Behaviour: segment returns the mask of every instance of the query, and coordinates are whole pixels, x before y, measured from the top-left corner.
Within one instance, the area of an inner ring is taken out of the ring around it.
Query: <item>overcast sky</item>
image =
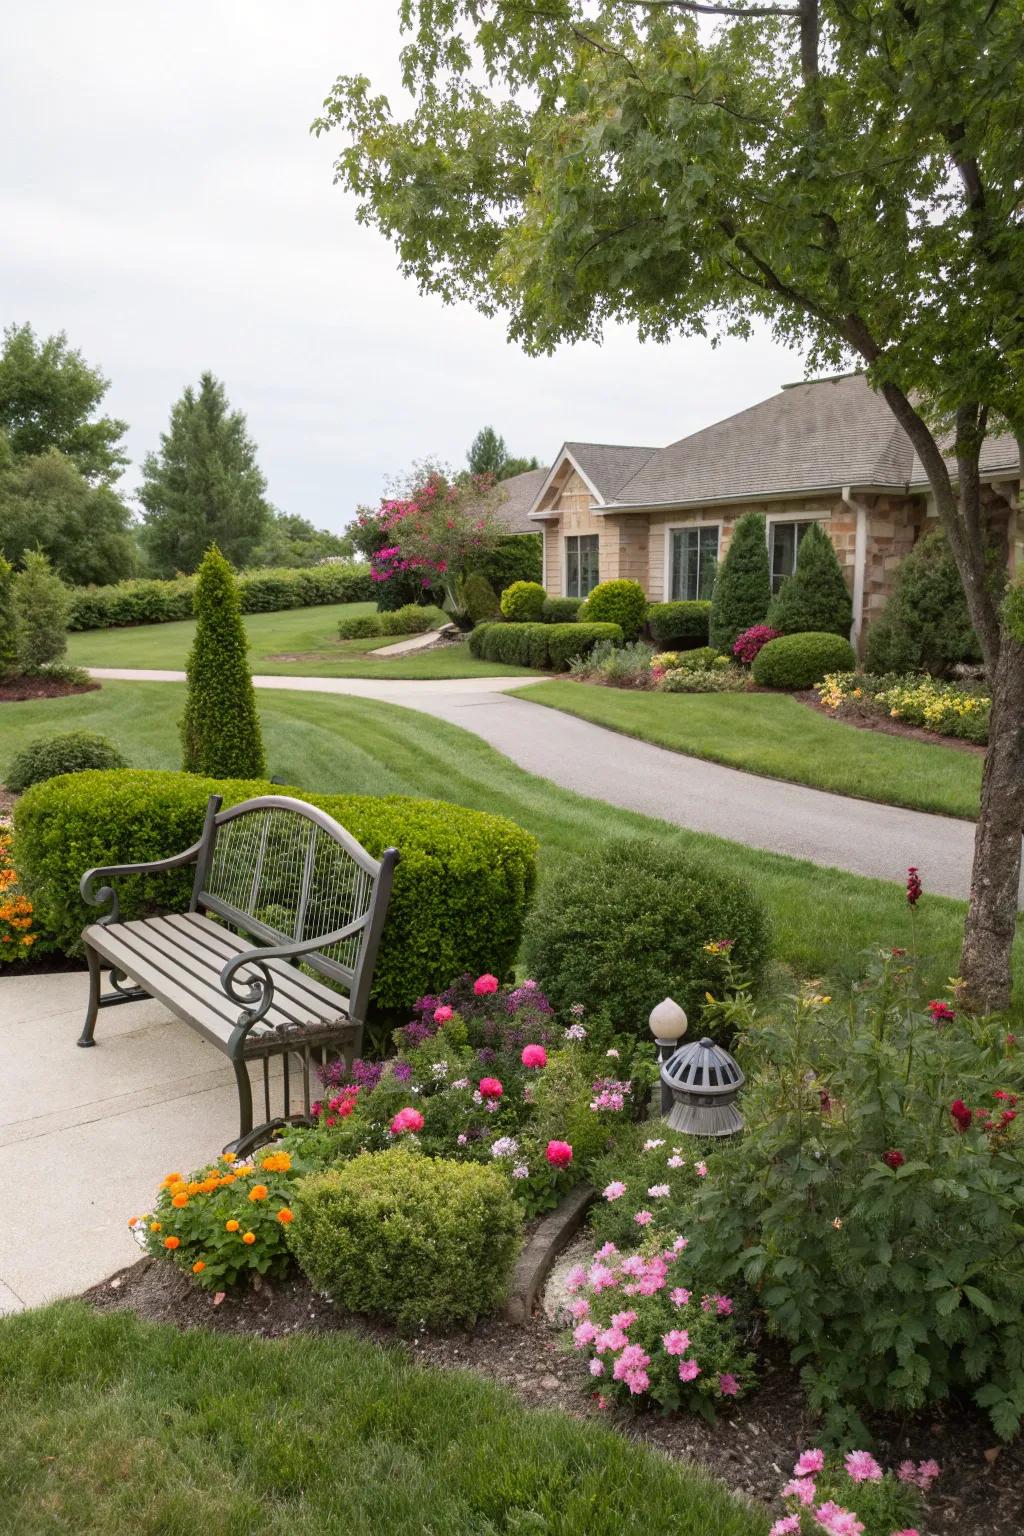
[[[362,72],[387,91],[395,87],[400,39],[394,0],[23,0],[6,10],[0,64],[0,320],[30,321],[41,334],[60,330],[113,380],[106,408],[130,422],[128,488],[137,484],[139,460],[157,443],[173,400],[207,368],[224,380],[232,403],[246,412],[274,504],[332,528],[344,526],[359,503],[376,501],[385,479],[428,455],[459,465],[478,427],[491,422],[513,450],[549,461],[564,439],[662,445],[765,397],[802,373],[801,360],[763,337],[747,343],[640,345],[626,330],[609,333],[603,346],[566,347],[551,359],[530,359],[506,342],[502,323],[424,296],[398,274],[394,251],[376,232],[356,226],[353,201],[331,182],[341,138],[314,139],[307,131],[337,73]]]

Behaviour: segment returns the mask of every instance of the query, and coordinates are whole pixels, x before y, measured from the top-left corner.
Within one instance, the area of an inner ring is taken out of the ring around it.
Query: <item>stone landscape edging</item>
[[[503,1317],[510,1322],[522,1325],[529,1321],[545,1281],[554,1262],[582,1226],[586,1212],[596,1197],[596,1192],[587,1184],[581,1184],[567,1194],[552,1213],[542,1221],[525,1246],[515,1266],[508,1298],[503,1309]]]

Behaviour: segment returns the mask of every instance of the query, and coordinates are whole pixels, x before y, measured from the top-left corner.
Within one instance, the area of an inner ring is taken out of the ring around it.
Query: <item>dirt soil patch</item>
[[[818,1441],[798,1383],[781,1355],[768,1352],[759,1392],[710,1425],[695,1417],[602,1409],[600,1396],[589,1389],[572,1352],[565,1350],[560,1333],[538,1315],[522,1326],[493,1318],[459,1333],[402,1338],[391,1329],[339,1313],[301,1278],[279,1282],[218,1304],[169,1263],[145,1258],[86,1292],[83,1298],[99,1310],[128,1309],[147,1321],[267,1338],[349,1331],[386,1347],[399,1347],[418,1363],[448,1369],[470,1370],[509,1389],[527,1406],[561,1410],[577,1418],[596,1418],[635,1441],[703,1466],[733,1490],[771,1505],[800,1451]],[[1024,1526],[1024,1443],[1000,1448],[985,1419],[969,1408],[949,1406],[936,1418],[907,1424],[876,1424],[874,1452],[887,1465],[935,1457],[944,1473],[929,1496],[922,1536],[1020,1536]]]
[[[929,731],[885,716],[846,714],[837,714],[825,707],[813,691],[797,693],[793,695],[798,701],[830,718],[854,727],[913,739],[932,745],[948,747],[971,754],[984,756],[987,750],[985,746]]]
[[[53,678],[22,677],[0,681],[0,702],[21,702],[38,699],[63,697],[95,690],[100,688],[100,682],[93,679],[80,683],[73,683]]]

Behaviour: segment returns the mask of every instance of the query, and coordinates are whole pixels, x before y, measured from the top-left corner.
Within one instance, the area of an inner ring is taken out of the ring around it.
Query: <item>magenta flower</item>
[[[574,1346],[578,1349],[583,1348],[597,1338],[598,1330],[595,1324],[588,1319],[581,1322],[573,1329]]]
[[[499,987],[499,981],[493,974],[484,973],[473,983],[473,990],[476,996],[485,996],[495,993]]]
[[[816,1486],[813,1477],[792,1478],[781,1490],[783,1497],[794,1497],[802,1504],[809,1507],[813,1504],[816,1494]]]
[[[447,1005],[441,1005],[434,1011],[433,1016],[434,1023],[442,1024],[448,1022],[453,1016],[453,1009]]]
[[[392,1135],[397,1136],[408,1132],[415,1133],[423,1129],[424,1121],[423,1115],[413,1107],[407,1106],[399,1111],[392,1120],[389,1128]]]
[[[612,1315],[611,1321],[612,1327],[627,1330],[637,1319],[638,1314],[633,1310],[627,1310]]]
[[[681,1287],[676,1287],[670,1293],[670,1299],[676,1307],[681,1307],[685,1306],[689,1303],[691,1292],[685,1288]]]
[[[667,1354],[675,1356],[683,1355],[689,1346],[689,1334],[687,1330],[680,1330],[674,1329],[662,1336],[662,1344]]]
[[[636,1212],[633,1219],[637,1225],[645,1226],[651,1223],[653,1219],[653,1214],[649,1211],[644,1209]]]
[[[679,1362],[678,1371],[679,1379],[685,1383],[692,1381],[700,1374],[700,1369],[695,1360],[691,1359],[684,1359]]]
[[[726,1372],[719,1375],[719,1388],[722,1395],[727,1396],[736,1396],[739,1391],[739,1384],[735,1376],[731,1373]]]
[[[484,1099],[500,1099],[503,1094],[503,1086],[498,1078],[484,1077],[479,1081],[479,1091]]]
[[[545,1067],[547,1063],[547,1055],[543,1046],[536,1044],[527,1044],[523,1049],[521,1055],[522,1064],[529,1069],[537,1069]]]
[[[566,1167],[571,1163],[573,1156],[573,1149],[569,1143],[558,1140],[551,1140],[547,1145],[545,1152],[546,1159],[551,1166],[558,1168]]]

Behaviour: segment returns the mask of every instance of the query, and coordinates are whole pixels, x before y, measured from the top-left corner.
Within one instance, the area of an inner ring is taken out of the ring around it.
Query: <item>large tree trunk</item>
[[[992,677],[992,708],[988,750],[984,770],[980,813],[976,834],[969,909],[966,920],[960,970],[965,983],[964,1002],[978,1012],[1005,1009],[1010,1002],[1012,946],[1016,927],[1022,850],[1021,833],[1024,822],[1024,647],[1003,629],[998,662]]]

